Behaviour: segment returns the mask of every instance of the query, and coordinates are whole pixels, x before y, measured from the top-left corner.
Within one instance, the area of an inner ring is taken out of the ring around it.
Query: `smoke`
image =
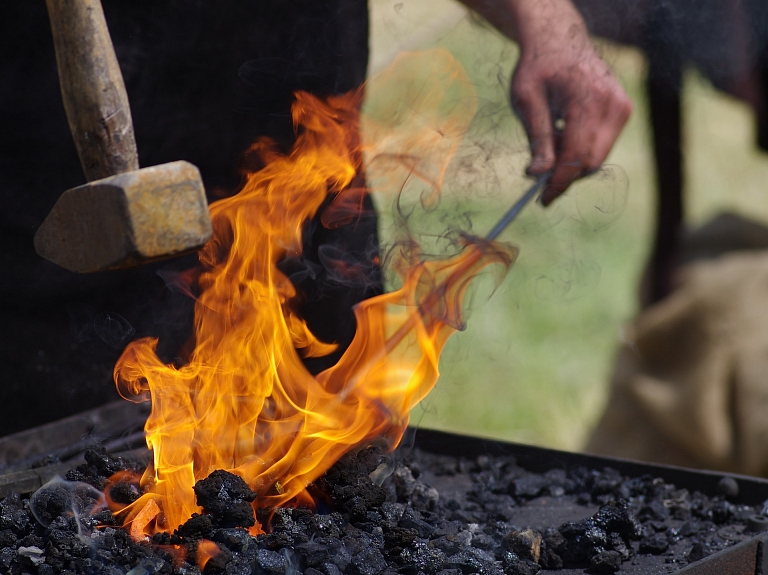
[[[402,55],[388,70],[368,82],[368,95],[361,123],[365,145],[367,177],[378,203],[382,244],[382,265],[388,290],[399,288],[399,263],[456,255],[469,243],[483,237],[531,183],[523,174],[530,157],[525,136],[504,98],[490,98],[490,87],[507,92],[507,79],[500,74],[501,65],[484,69],[481,82],[444,49]],[[522,272],[537,299],[564,301],[585,294],[600,281],[600,266],[591,254],[574,248],[574,238],[606,231],[625,211],[629,183],[626,175],[619,166],[606,166],[578,184],[565,197],[546,210],[532,205],[500,239],[525,244],[522,257],[530,264]],[[474,282],[466,300],[467,308],[488,299],[499,288],[502,276]],[[533,244],[525,241],[534,235],[542,237]]]
[[[86,483],[67,481],[57,476],[41,487],[30,498],[29,503],[30,511],[38,522],[46,528],[52,528],[61,523],[65,524],[74,523],[80,540],[86,544],[90,544],[90,535],[97,522],[90,517],[99,510],[106,508],[106,502],[103,493]]]
[[[86,304],[78,302],[73,302],[68,305],[72,335],[77,343],[83,343],[88,341],[99,340],[115,349],[122,349],[131,339],[136,331],[132,324],[121,315],[115,312],[98,312],[92,307]]]

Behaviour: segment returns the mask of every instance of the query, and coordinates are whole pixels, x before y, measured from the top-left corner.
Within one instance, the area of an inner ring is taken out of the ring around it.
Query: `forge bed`
[[[89,449],[106,445],[112,454],[135,460],[143,456],[141,426],[147,407],[120,402],[48,425],[0,439],[0,513],[0,572],[13,574],[100,573],[140,575],[201,573],[193,561],[200,539],[213,540],[222,551],[217,561],[210,561],[202,572],[242,575],[526,575],[544,567],[541,573],[711,574],[768,574],[764,506],[768,496],[768,480],[577,454],[428,430],[410,430],[394,456],[349,455],[314,487],[323,500],[316,514],[307,510],[280,511],[271,520],[272,533],[253,538],[242,530],[220,525],[216,516],[149,544],[136,544],[119,537],[120,554],[100,547],[104,528],[95,535],[87,553],[80,548],[69,560],[69,546],[78,544],[62,521],[49,530],[24,517],[26,497],[54,476],[80,466],[79,479],[91,480],[82,456]],[[169,544],[188,546],[190,562],[175,563],[162,549]],[[372,471],[381,488],[367,480]],[[98,518],[108,524],[109,516]]]

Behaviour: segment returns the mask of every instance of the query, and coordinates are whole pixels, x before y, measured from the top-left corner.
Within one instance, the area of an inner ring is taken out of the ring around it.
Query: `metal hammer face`
[[[183,160],[140,170],[127,94],[104,16],[100,0],[46,0],[51,24],[64,106],[81,163],[89,183],[67,191],[61,197],[35,235],[34,246],[39,255],[72,271],[83,273],[128,267],[183,254],[200,248],[210,238],[212,231],[202,180],[196,167]]]
[[[130,267],[198,250],[210,239],[212,232],[208,208],[200,173],[194,165],[184,161],[178,161],[103,178],[66,191],[59,199],[36,233],[34,240],[35,249],[41,256],[69,270],[82,273]]]

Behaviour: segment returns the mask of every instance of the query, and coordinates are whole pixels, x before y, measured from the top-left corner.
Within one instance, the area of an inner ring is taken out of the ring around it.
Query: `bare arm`
[[[574,180],[597,169],[604,161],[631,113],[631,102],[605,63],[597,54],[591,42],[583,19],[569,0],[460,0],[483,16],[501,32],[520,43],[521,55],[511,84],[511,103],[522,120],[530,142],[532,160],[527,172],[534,176],[553,170],[550,183],[543,196],[545,206],[564,192]],[[563,130],[555,129],[556,124],[564,120]]]

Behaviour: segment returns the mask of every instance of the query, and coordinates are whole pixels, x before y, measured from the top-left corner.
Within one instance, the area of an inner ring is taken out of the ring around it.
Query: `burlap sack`
[[[680,274],[680,288],[663,301],[643,311],[626,332],[625,341],[618,355],[608,406],[586,449],[591,452],[671,464],[724,470],[753,475],[768,475],[768,251],[731,253],[712,260],[689,264]]]

